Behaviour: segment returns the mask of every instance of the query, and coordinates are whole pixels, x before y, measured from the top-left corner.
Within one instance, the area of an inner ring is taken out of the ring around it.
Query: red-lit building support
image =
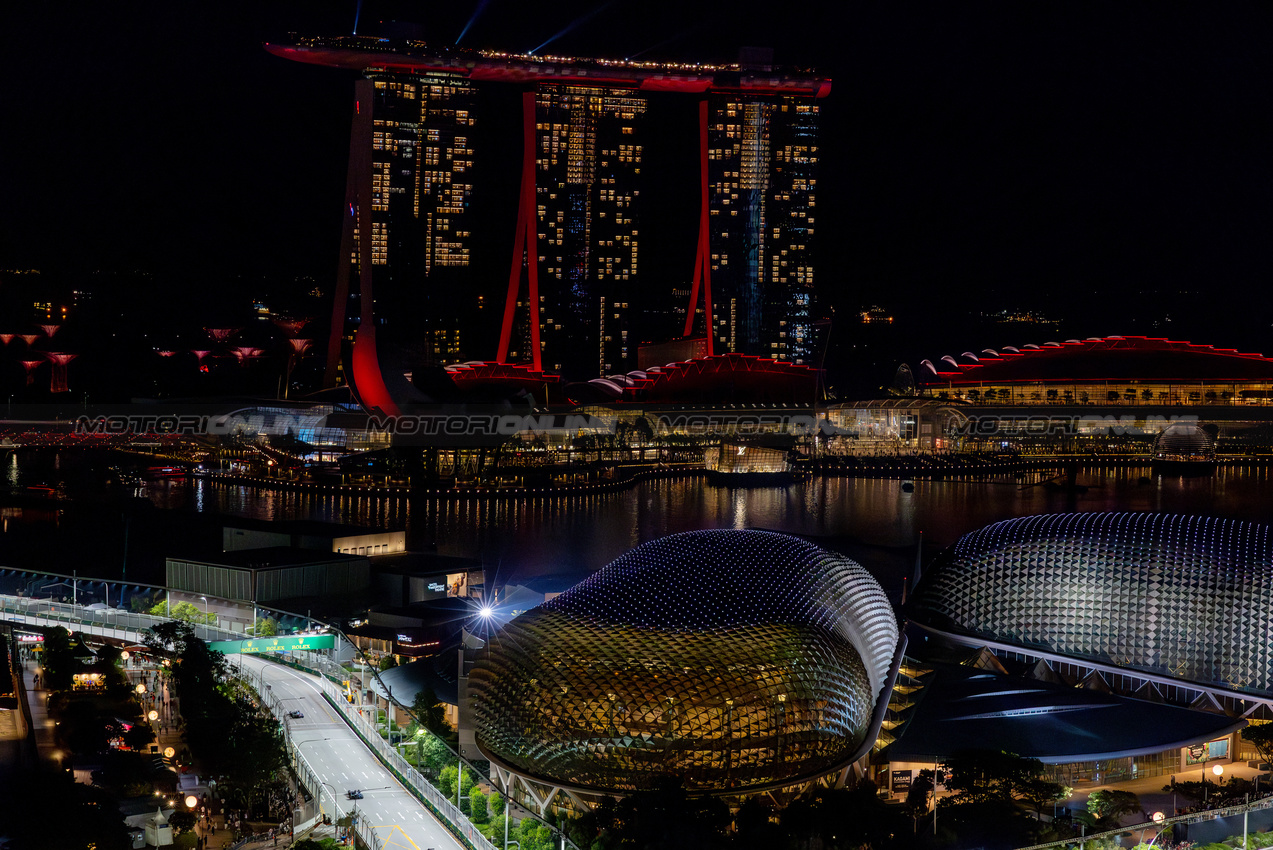
[[[527,271],[528,303],[528,319],[530,326],[532,366],[537,373],[542,370],[541,357],[538,285],[537,272],[538,262],[537,213],[535,199],[536,167],[536,126],[535,121],[536,99],[534,90],[528,90],[523,93],[523,164],[519,206],[510,276],[497,358],[498,363],[506,365],[512,334],[523,261]]]
[[[373,81],[364,78],[355,82],[355,109],[351,127],[350,154],[337,284],[334,301],[325,385],[335,385],[336,364],[340,354],[349,290],[350,260],[354,245],[354,232],[357,228],[357,265],[359,276],[359,322],[352,345],[350,371],[346,378],[360,401],[367,408],[396,416],[400,411],[385,385],[376,350],[371,241],[372,233],[372,205]]]
[[[713,355],[715,330],[712,309],[710,279],[709,183],[708,124],[708,101],[704,97],[699,103],[700,203],[700,218],[697,250],[684,336],[691,337],[701,282],[703,294],[707,356]]]

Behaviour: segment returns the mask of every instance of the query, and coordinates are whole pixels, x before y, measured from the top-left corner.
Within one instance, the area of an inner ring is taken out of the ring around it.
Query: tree
[[[165,617],[189,623],[213,623],[217,615],[210,613],[205,614],[204,610],[189,602],[183,601],[169,607],[167,600],[159,602],[152,607],[149,612],[152,616]]]
[[[593,846],[671,850],[688,847],[701,848],[726,848],[726,832],[731,820],[728,808],[717,798],[689,797],[678,777],[668,776],[655,781],[653,787],[632,793],[619,802],[608,798],[573,823],[568,830],[576,844],[582,847]],[[524,829],[533,840],[552,833],[545,827],[536,827],[531,818],[523,819],[518,829],[519,840]]]
[[[1097,819],[1106,823],[1111,827],[1117,825],[1125,815],[1144,811],[1137,795],[1129,791],[1099,789],[1090,794],[1087,804],[1087,808]]]
[[[448,765],[439,772],[437,781],[434,783],[440,792],[448,799],[453,799],[456,791],[455,785],[458,772],[456,765]]]
[[[122,850],[132,846],[115,802],[101,789],[75,782],[69,772],[42,768],[23,772],[6,781],[0,791],[0,819],[12,850],[81,850],[92,847],[98,850]]]
[[[383,672],[398,666],[398,664],[395,656],[391,654],[387,654],[380,659],[378,667],[381,672]]]
[[[418,769],[427,777],[438,777],[446,766],[456,764],[457,756],[444,741],[422,729],[416,736],[417,748]]]
[[[1018,791],[1020,798],[1033,806],[1037,820],[1041,820],[1042,810],[1046,805],[1063,801],[1069,799],[1073,792],[1071,787],[1040,777],[1033,777],[1022,783]]]
[[[445,738],[452,734],[452,729],[445,719],[445,707],[438,698],[432,688],[427,687],[416,694],[412,707],[411,712],[420,722],[422,726],[434,735]]]
[[[261,637],[274,636],[278,635],[278,624],[274,619],[268,618],[258,618],[255,623],[253,633],[254,637]]]
[[[919,771],[917,776],[912,781],[907,793],[905,807],[913,818],[920,814],[926,812],[930,809],[930,799],[934,786],[934,770],[925,769]]]
[[[73,675],[80,663],[75,659],[69,632],[61,627],[55,627],[46,631],[42,649],[41,663],[44,673],[45,685],[51,690],[64,690],[71,687]]]
[[[505,796],[497,791],[489,794],[488,805],[491,813],[497,817],[504,814],[506,806],[506,800]]]
[[[946,762],[949,773],[945,785],[955,792],[955,803],[977,803],[1009,801],[1023,796],[1026,784],[1043,773],[1044,765],[1038,759],[1024,758],[1008,752],[989,750],[963,750],[952,754]]]
[[[781,813],[781,823],[790,838],[795,839],[799,846],[820,845],[824,848],[878,846],[887,840],[889,834],[904,831],[896,822],[897,814],[891,811],[879,796],[877,785],[865,779],[852,788],[833,789],[819,788],[807,792],[787,806]],[[912,824],[906,823],[904,828],[909,829]]]
[[[1260,755],[1263,762],[1273,763],[1273,722],[1264,722],[1262,723],[1252,723],[1240,731],[1242,738],[1256,748]]]
[[[486,823],[490,817],[490,813],[488,807],[488,798],[485,792],[479,787],[474,786],[469,793],[469,799],[470,817],[473,822],[479,824]]]

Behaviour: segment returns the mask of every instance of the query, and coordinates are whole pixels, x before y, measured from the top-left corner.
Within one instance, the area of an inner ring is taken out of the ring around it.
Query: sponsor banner
[[[319,650],[324,649],[331,649],[335,647],[335,639],[333,635],[314,635],[298,637],[270,637],[237,641],[214,641],[209,644],[211,649],[227,654],[241,653],[246,654]]]

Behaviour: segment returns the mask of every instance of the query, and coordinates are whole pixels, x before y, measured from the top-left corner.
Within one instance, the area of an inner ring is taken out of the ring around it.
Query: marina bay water
[[[1120,468],[1080,467],[1076,479],[1087,491],[1074,494],[1038,485],[1038,478],[915,480],[909,493],[898,479],[811,476],[784,487],[734,488],[715,486],[700,478],[643,481],[626,490],[593,495],[483,499],[414,498],[357,491],[333,492],[258,488],[194,478],[142,482],[137,494],[178,516],[198,512],[238,515],[267,520],[304,519],[406,529],[408,548],[481,559],[495,583],[553,576],[567,582],[586,576],[637,545],[667,534],[710,528],[760,528],[808,536],[859,561],[878,577],[892,598],[900,597],[903,577],[913,574],[917,542],[923,535],[925,559],[973,529],[1010,517],[1060,511],[1145,510],[1209,515],[1262,522],[1273,519],[1273,475],[1267,467],[1221,467],[1211,476],[1196,478],[1153,476],[1148,466]],[[0,458],[0,489],[66,485],[85,462],[73,454],[21,452]],[[5,533],[0,533],[0,557],[5,554]],[[121,544],[107,541],[102,548],[109,550]]]
[[[625,491],[585,496],[475,500],[320,494],[209,483],[160,482],[147,485],[146,495],[160,507],[221,512],[265,519],[303,518],[407,529],[409,549],[436,547],[440,553],[481,558],[503,580],[554,575],[582,577],[643,542],[672,533],[711,528],[758,528],[810,536],[859,560],[880,578],[892,596],[900,593],[901,577],[912,573],[916,543],[922,534],[927,555],[981,526],[1010,517],[1060,511],[1140,510],[1203,514],[1266,522],[1273,516],[1273,480],[1268,469],[1222,469],[1205,478],[1153,477],[1148,466],[1112,469],[1081,468],[1077,477],[1087,492],[1070,494],[1012,478],[915,481],[911,493],[903,489],[903,480],[814,476],[783,487],[733,488],[715,486],[699,478],[642,482]]]

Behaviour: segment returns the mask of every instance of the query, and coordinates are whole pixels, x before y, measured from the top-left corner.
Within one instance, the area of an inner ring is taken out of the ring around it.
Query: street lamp
[[[1217,764],[1212,767],[1211,771],[1217,778],[1217,783],[1219,783],[1220,779],[1223,775],[1224,770],[1222,765]],[[1209,798],[1209,784],[1206,780],[1205,775],[1205,768],[1204,771],[1203,779],[1204,787],[1204,804]]]
[[[209,607],[208,600],[206,596],[201,596],[199,597],[205,604],[205,619],[204,621],[205,629],[210,622]]]

